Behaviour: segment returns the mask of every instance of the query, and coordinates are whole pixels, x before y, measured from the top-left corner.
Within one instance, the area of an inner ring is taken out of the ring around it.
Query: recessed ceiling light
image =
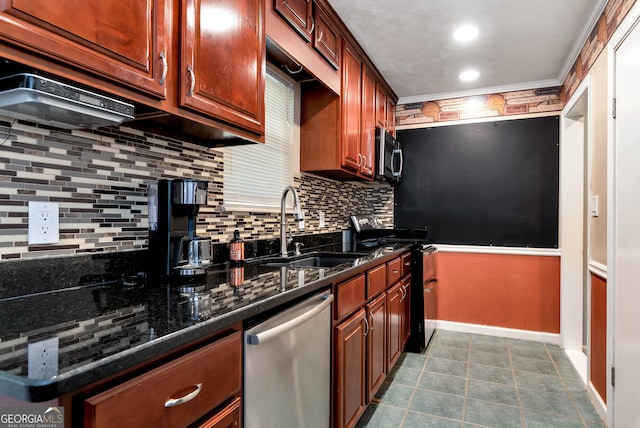
[[[453,35],[456,40],[462,42],[466,42],[475,39],[478,35],[479,31],[477,27],[472,25],[466,25],[460,27],[455,31]]]
[[[463,72],[459,75],[459,78],[464,81],[470,81],[475,80],[479,77],[480,73],[476,70],[470,69],[472,70],[467,70]]]

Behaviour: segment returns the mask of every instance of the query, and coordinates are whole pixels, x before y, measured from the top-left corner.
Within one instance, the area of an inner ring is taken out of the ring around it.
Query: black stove
[[[371,216],[352,216],[353,251],[365,251],[373,248],[405,243],[411,246],[412,273],[411,280],[412,295],[411,300],[411,337],[405,351],[421,353],[425,352],[427,346],[433,334],[437,311],[436,296],[437,282],[434,253],[438,250],[430,240],[426,228],[422,229],[384,228]]]

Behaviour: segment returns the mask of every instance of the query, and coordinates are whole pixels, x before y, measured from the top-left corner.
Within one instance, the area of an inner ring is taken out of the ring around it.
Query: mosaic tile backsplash
[[[123,127],[102,128],[95,130],[61,130],[0,118],[0,256],[1,260],[144,249],[147,245],[148,229],[146,183],[163,178],[197,178],[209,181],[209,204],[201,208],[197,224],[197,234],[210,236],[215,243],[229,242],[236,224],[240,225],[241,237],[246,240],[280,237],[279,213],[224,212],[222,208],[224,163],[223,149],[212,149]],[[332,181],[303,173],[295,181],[306,216],[304,231],[292,229],[293,235],[333,232],[350,227],[349,216],[354,213],[375,214],[390,228],[393,224],[393,188],[383,183],[357,183]],[[59,244],[27,245],[28,201],[58,202],[60,210],[59,222],[60,236]],[[325,211],[325,228],[319,229],[319,211]]]

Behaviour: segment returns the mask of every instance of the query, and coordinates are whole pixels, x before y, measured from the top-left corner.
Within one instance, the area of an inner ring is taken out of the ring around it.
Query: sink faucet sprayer
[[[297,192],[293,186],[287,186],[284,190],[281,199],[281,231],[280,235],[281,245],[281,257],[288,257],[287,250],[286,227],[285,217],[286,201],[286,196],[289,191],[291,191],[293,195],[294,199],[294,209],[293,213],[295,221],[299,222],[304,220],[304,214],[300,206],[299,198]]]

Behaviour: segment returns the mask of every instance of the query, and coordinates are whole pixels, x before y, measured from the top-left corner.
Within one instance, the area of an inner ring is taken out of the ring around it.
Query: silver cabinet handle
[[[168,70],[168,66],[166,56],[164,52],[160,52],[159,56],[162,61],[163,68],[161,77],[158,83],[159,83],[160,86],[163,86],[166,80]]]
[[[370,331],[372,331],[374,328],[374,323],[373,314],[368,314],[370,315],[369,330]]]
[[[366,156],[362,155],[363,160],[362,164],[365,168],[367,166],[366,161]]]
[[[203,384],[199,383],[193,391],[181,397],[167,400],[164,405],[166,409],[167,408],[172,407],[183,404],[195,398],[200,392]]]
[[[402,287],[400,287],[399,290],[401,291],[401,295],[402,295],[400,299],[400,303],[401,302],[406,298],[406,290]]]
[[[312,26],[311,25],[310,33],[314,33],[313,32],[315,28],[315,22],[313,18],[311,18],[311,22]]]
[[[187,67],[187,71],[190,75],[191,84],[190,82],[190,88],[187,94],[188,96],[192,96],[195,88],[195,74],[192,67],[190,66]]]
[[[368,318],[365,313],[364,321],[365,323],[365,331],[363,335],[365,337],[367,336],[370,330],[370,325],[368,319]]]
[[[320,313],[333,302],[334,298],[332,294],[322,295],[323,301],[313,308],[299,316],[270,329],[260,333],[247,335],[247,342],[251,345],[258,345],[263,344],[288,331],[298,326],[311,319]]]
[[[358,156],[358,166],[359,168],[362,164],[362,156],[363,158],[362,154],[359,153]]]

